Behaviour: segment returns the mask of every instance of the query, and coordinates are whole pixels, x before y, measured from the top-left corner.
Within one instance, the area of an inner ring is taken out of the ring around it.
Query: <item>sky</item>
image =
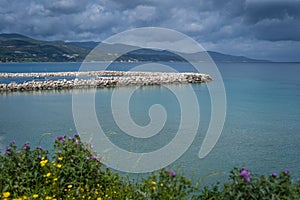
[[[173,29],[183,33],[199,42],[205,49],[233,55],[242,55],[252,58],[279,61],[300,61],[300,0],[174,0],[50,0],[0,0],[0,33],[17,33],[32,37],[36,39],[49,40],[80,41],[101,41],[115,34],[128,30],[141,27],[160,27]]]

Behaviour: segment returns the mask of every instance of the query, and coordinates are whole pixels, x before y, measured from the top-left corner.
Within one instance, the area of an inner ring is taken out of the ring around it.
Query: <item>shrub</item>
[[[253,200],[260,199],[264,200],[295,199],[300,199],[300,182],[296,183],[292,181],[289,170],[285,170],[279,174],[273,173],[269,176],[258,176],[251,173],[247,168],[234,168],[231,172],[230,177],[230,181],[222,186],[217,185],[200,187],[199,182],[194,183],[189,179],[182,175],[177,173],[172,169],[164,169],[151,174],[145,178],[138,182],[133,182],[127,177],[120,176],[119,174],[108,169],[98,159],[88,144],[84,144],[77,133],[74,137],[62,136],[56,137],[52,151],[44,150],[41,146],[31,147],[27,141],[19,150],[13,141],[11,142],[0,156],[0,199],[7,199],[106,199],[166,199],[170,200],[185,199],[235,200]]]
[[[77,133],[74,137],[62,136],[56,137],[52,154],[52,157],[47,150],[43,150],[40,146],[32,149],[27,142],[19,151],[14,142],[10,143],[5,152],[0,158],[0,191],[2,191],[2,198],[8,198],[39,199],[84,199],[86,198],[95,199],[103,197],[113,199],[123,199],[133,193],[133,187],[121,179],[117,173],[113,173],[109,170],[104,168],[102,164],[92,152],[90,148],[82,143]]]
[[[296,183],[292,183],[290,173],[287,169],[282,172],[278,175],[274,173],[267,177],[263,176],[252,176],[250,181],[250,173],[247,169],[243,168],[239,170],[236,167],[231,173],[231,183],[224,184],[224,187],[222,193],[222,199],[245,199],[249,200],[264,199],[276,200],[283,199],[289,200],[290,199],[300,199],[300,186]],[[248,171],[249,179],[245,178],[244,170]]]

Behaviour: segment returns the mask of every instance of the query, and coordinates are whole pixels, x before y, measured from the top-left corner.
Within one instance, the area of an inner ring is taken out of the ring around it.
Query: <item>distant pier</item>
[[[196,83],[202,83],[211,81],[212,79],[209,75],[205,74],[197,73],[177,73],[155,72],[135,72],[131,71],[127,72],[123,71],[91,71],[87,72],[61,72],[39,73],[0,73],[0,78],[17,78],[32,77],[34,80],[22,83],[16,83],[14,82],[6,84],[0,84],[0,92],[29,91],[42,90],[65,89],[98,88],[109,87],[113,87],[135,85],[154,85],[173,84]],[[55,80],[46,80],[52,77],[60,77],[63,79]],[[64,77],[77,77],[71,80],[68,80]],[[38,77],[38,79],[34,78]]]

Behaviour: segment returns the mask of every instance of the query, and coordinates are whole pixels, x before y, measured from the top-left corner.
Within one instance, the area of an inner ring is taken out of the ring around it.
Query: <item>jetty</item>
[[[211,81],[212,79],[209,75],[205,74],[197,73],[154,72],[147,72],[125,71],[89,71],[87,72],[60,72],[38,73],[0,73],[0,79],[9,78],[28,78],[32,77],[33,80],[21,83],[12,82],[7,84],[0,84],[0,92],[28,91],[41,90],[66,89],[96,88],[111,87],[127,86],[134,85],[154,85],[173,84],[196,83],[203,83]],[[61,79],[55,80],[48,80],[52,77],[58,78],[61,77]],[[70,80],[67,80],[66,77],[74,77]],[[35,77],[39,77],[39,79],[34,79]]]

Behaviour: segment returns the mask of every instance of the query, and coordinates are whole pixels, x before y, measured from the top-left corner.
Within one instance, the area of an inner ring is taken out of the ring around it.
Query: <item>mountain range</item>
[[[0,34],[0,62],[82,62],[85,58],[100,42],[89,41],[85,42],[75,42],[53,41],[47,41],[37,40],[23,35],[12,33],[7,34]],[[98,52],[93,61],[111,61],[113,60],[123,62],[148,61],[154,62],[163,61],[171,61],[176,62],[186,61],[183,57],[179,56],[176,52],[172,52],[167,50],[162,50],[142,48],[120,44],[101,44],[105,46],[101,52]],[[248,58],[243,56],[226,55],[218,52],[209,51],[207,52],[215,62],[266,62],[268,61]],[[203,58],[204,52],[199,52],[191,54],[185,54],[184,56],[192,60],[199,60],[199,58]],[[125,49],[129,53],[121,54]]]

